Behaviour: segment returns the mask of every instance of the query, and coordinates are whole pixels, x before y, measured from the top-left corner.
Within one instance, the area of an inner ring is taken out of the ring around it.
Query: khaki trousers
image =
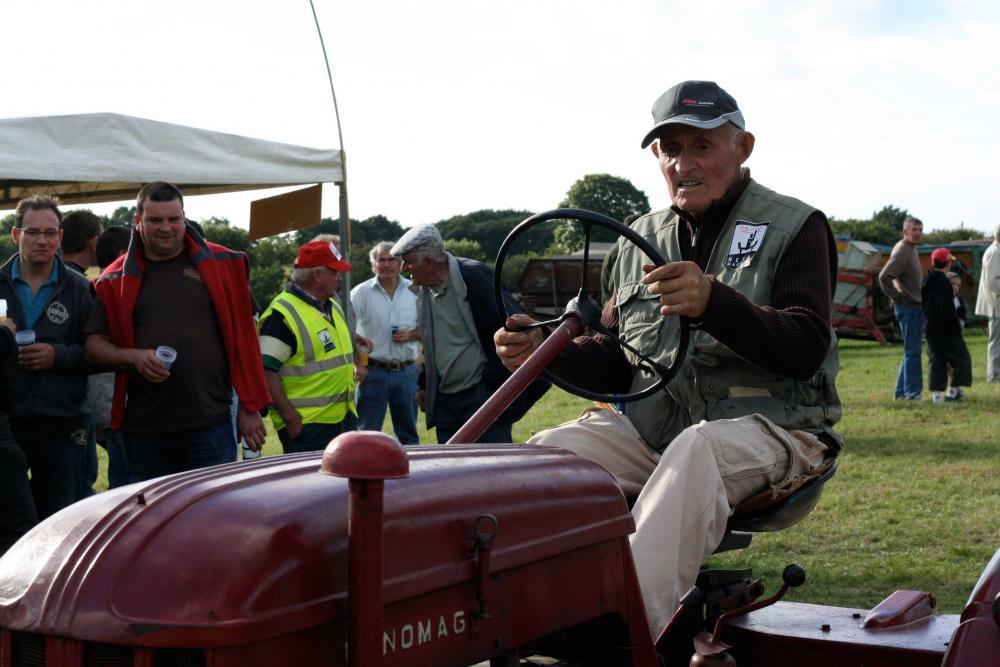
[[[528,443],[562,447],[600,465],[615,477],[627,496],[639,495],[632,512],[637,528],[630,541],[652,635],[655,640],[675,610],[683,594],[693,586],[701,565],[720,543],[733,506],[785,478],[805,472],[823,461],[827,448],[815,435],[800,431],[786,431],[761,415],[699,423],[686,429],[674,439],[661,456],[648,449],[628,418],[614,410],[597,407],[587,409],[580,418],[534,435]]]

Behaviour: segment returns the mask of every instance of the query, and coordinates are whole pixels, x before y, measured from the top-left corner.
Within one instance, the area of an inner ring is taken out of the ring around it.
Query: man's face
[[[908,243],[914,245],[920,244],[922,237],[922,225],[916,224],[909,225],[904,225],[903,234],[903,239]]]
[[[384,281],[395,282],[401,270],[401,263],[399,259],[392,256],[387,249],[381,249],[376,255],[372,263],[373,272],[380,281]]]
[[[713,203],[721,198],[740,178],[742,164],[752,152],[754,141],[753,135],[745,131],[734,140],[730,124],[718,128],[705,130],[682,125],[668,125],[659,139],[652,144],[652,150],[658,159],[661,171],[666,181],[673,204],[682,210],[693,215],[700,215]]]
[[[419,286],[431,285],[436,275],[432,260],[428,257],[423,257],[420,262],[415,263],[414,260],[419,257],[416,253],[405,253],[402,257],[402,261],[401,270],[408,272],[410,274],[413,284]]]
[[[185,217],[181,201],[175,199],[163,202],[146,201],[143,206],[143,213],[136,215],[136,227],[144,245],[144,253],[149,259],[162,260],[170,259],[180,254],[183,249],[185,229]]]
[[[317,295],[321,301],[332,298],[336,293],[339,288],[341,280],[341,273],[333,270],[327,267],[317,267],[314,271],[314,276],[318,294]]]
[[[20,261],[31,266],[42,267],[50,265],[60,245],[63,234],[60,228],[59,220],[54,211],[47,209],[28,209],[22,219],[22,228],[12,228],[12,237],[18,248]]]

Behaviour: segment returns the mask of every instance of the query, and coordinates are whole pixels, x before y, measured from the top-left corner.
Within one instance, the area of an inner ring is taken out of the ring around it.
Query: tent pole
[[[341,153],[342,182],[338,183],[339,189],[339,210],[340,214],[339,231],[342,252],[346,259],[350,262],[352,243],[350,221],[348,206],[346,156],[336,95],[333,83],[331,70],[320,25],[313,0],[309,0],[310,6],[320,43],[327,74],[334,107],[338,137]],[[353,316],[353,310],[350,306],[351,277],[349,272],[343,274],[340,292],[340,300],[343,311],[347,316],[352,342],[355,335],[355,325]]]

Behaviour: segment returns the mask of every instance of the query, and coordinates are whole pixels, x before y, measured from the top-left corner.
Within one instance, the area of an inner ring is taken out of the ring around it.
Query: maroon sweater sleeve
[[[823,362],[831,340],[830,325],[835,248],[823,215],[814,212],[791,242],[776,270],[771,305],[764,307],[753,304],[743,295],[727,285],[714,281],[708,308],[698,326],[748,361],[768,371],[802,380],[810,378]],[[552,370],[570,382],[595,391],[622,392],[628,391],[632,369],[619,346],[604,336],[578,337],[552,365]],[[613,297],[602,312],[602,324],[617,333],[617,313]]]

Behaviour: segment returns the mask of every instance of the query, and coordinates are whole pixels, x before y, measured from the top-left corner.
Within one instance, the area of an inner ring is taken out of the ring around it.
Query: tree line
[[[325,217],[317,226],[250,242],[247,230],[234,226],[225,218],[212,217],[199,222],[207,239],[248,254],[251,264],[250,286],[259,304],[267,304],[284,286],[299,246],[321,233],[339,233],[339,220]],[[450,252],[492,264],[503,241],[514,227],[536,212],[511,209],[482,209],[435,222]],[[589,174],[573,183],[558,206],[592,210],[621,221],[648,213],[650,209],[646,195],[626,179],[606,174]],[[580,226],[567,220],[549,225],[538,225],[518,239],[504,265],[504,285],[515,285],[529,258],[569,253],[580,248],[583,238]],[[352,245],[349,260],[352,264],[351,283],[355,285],[372,277],[368,254],[375,242],[396,240],[406,231],[399,222],[381,215],[351,220]],[[835,235],[890,246],[900,239],[903,220],[910,214],[907,210],[887,205],[867,219],[829,219]],[[957,228],[924,233],[925,244],[940,244],[986,236],[961,224]],[[14,217],[11,213],[0,220],[0,258],[7,258],[16,251],[10,233]],[[121,206],[103,218],[106,225],[133,226],[135,207]],[[597,229],[593,240],[615,240],[609,231]]]

